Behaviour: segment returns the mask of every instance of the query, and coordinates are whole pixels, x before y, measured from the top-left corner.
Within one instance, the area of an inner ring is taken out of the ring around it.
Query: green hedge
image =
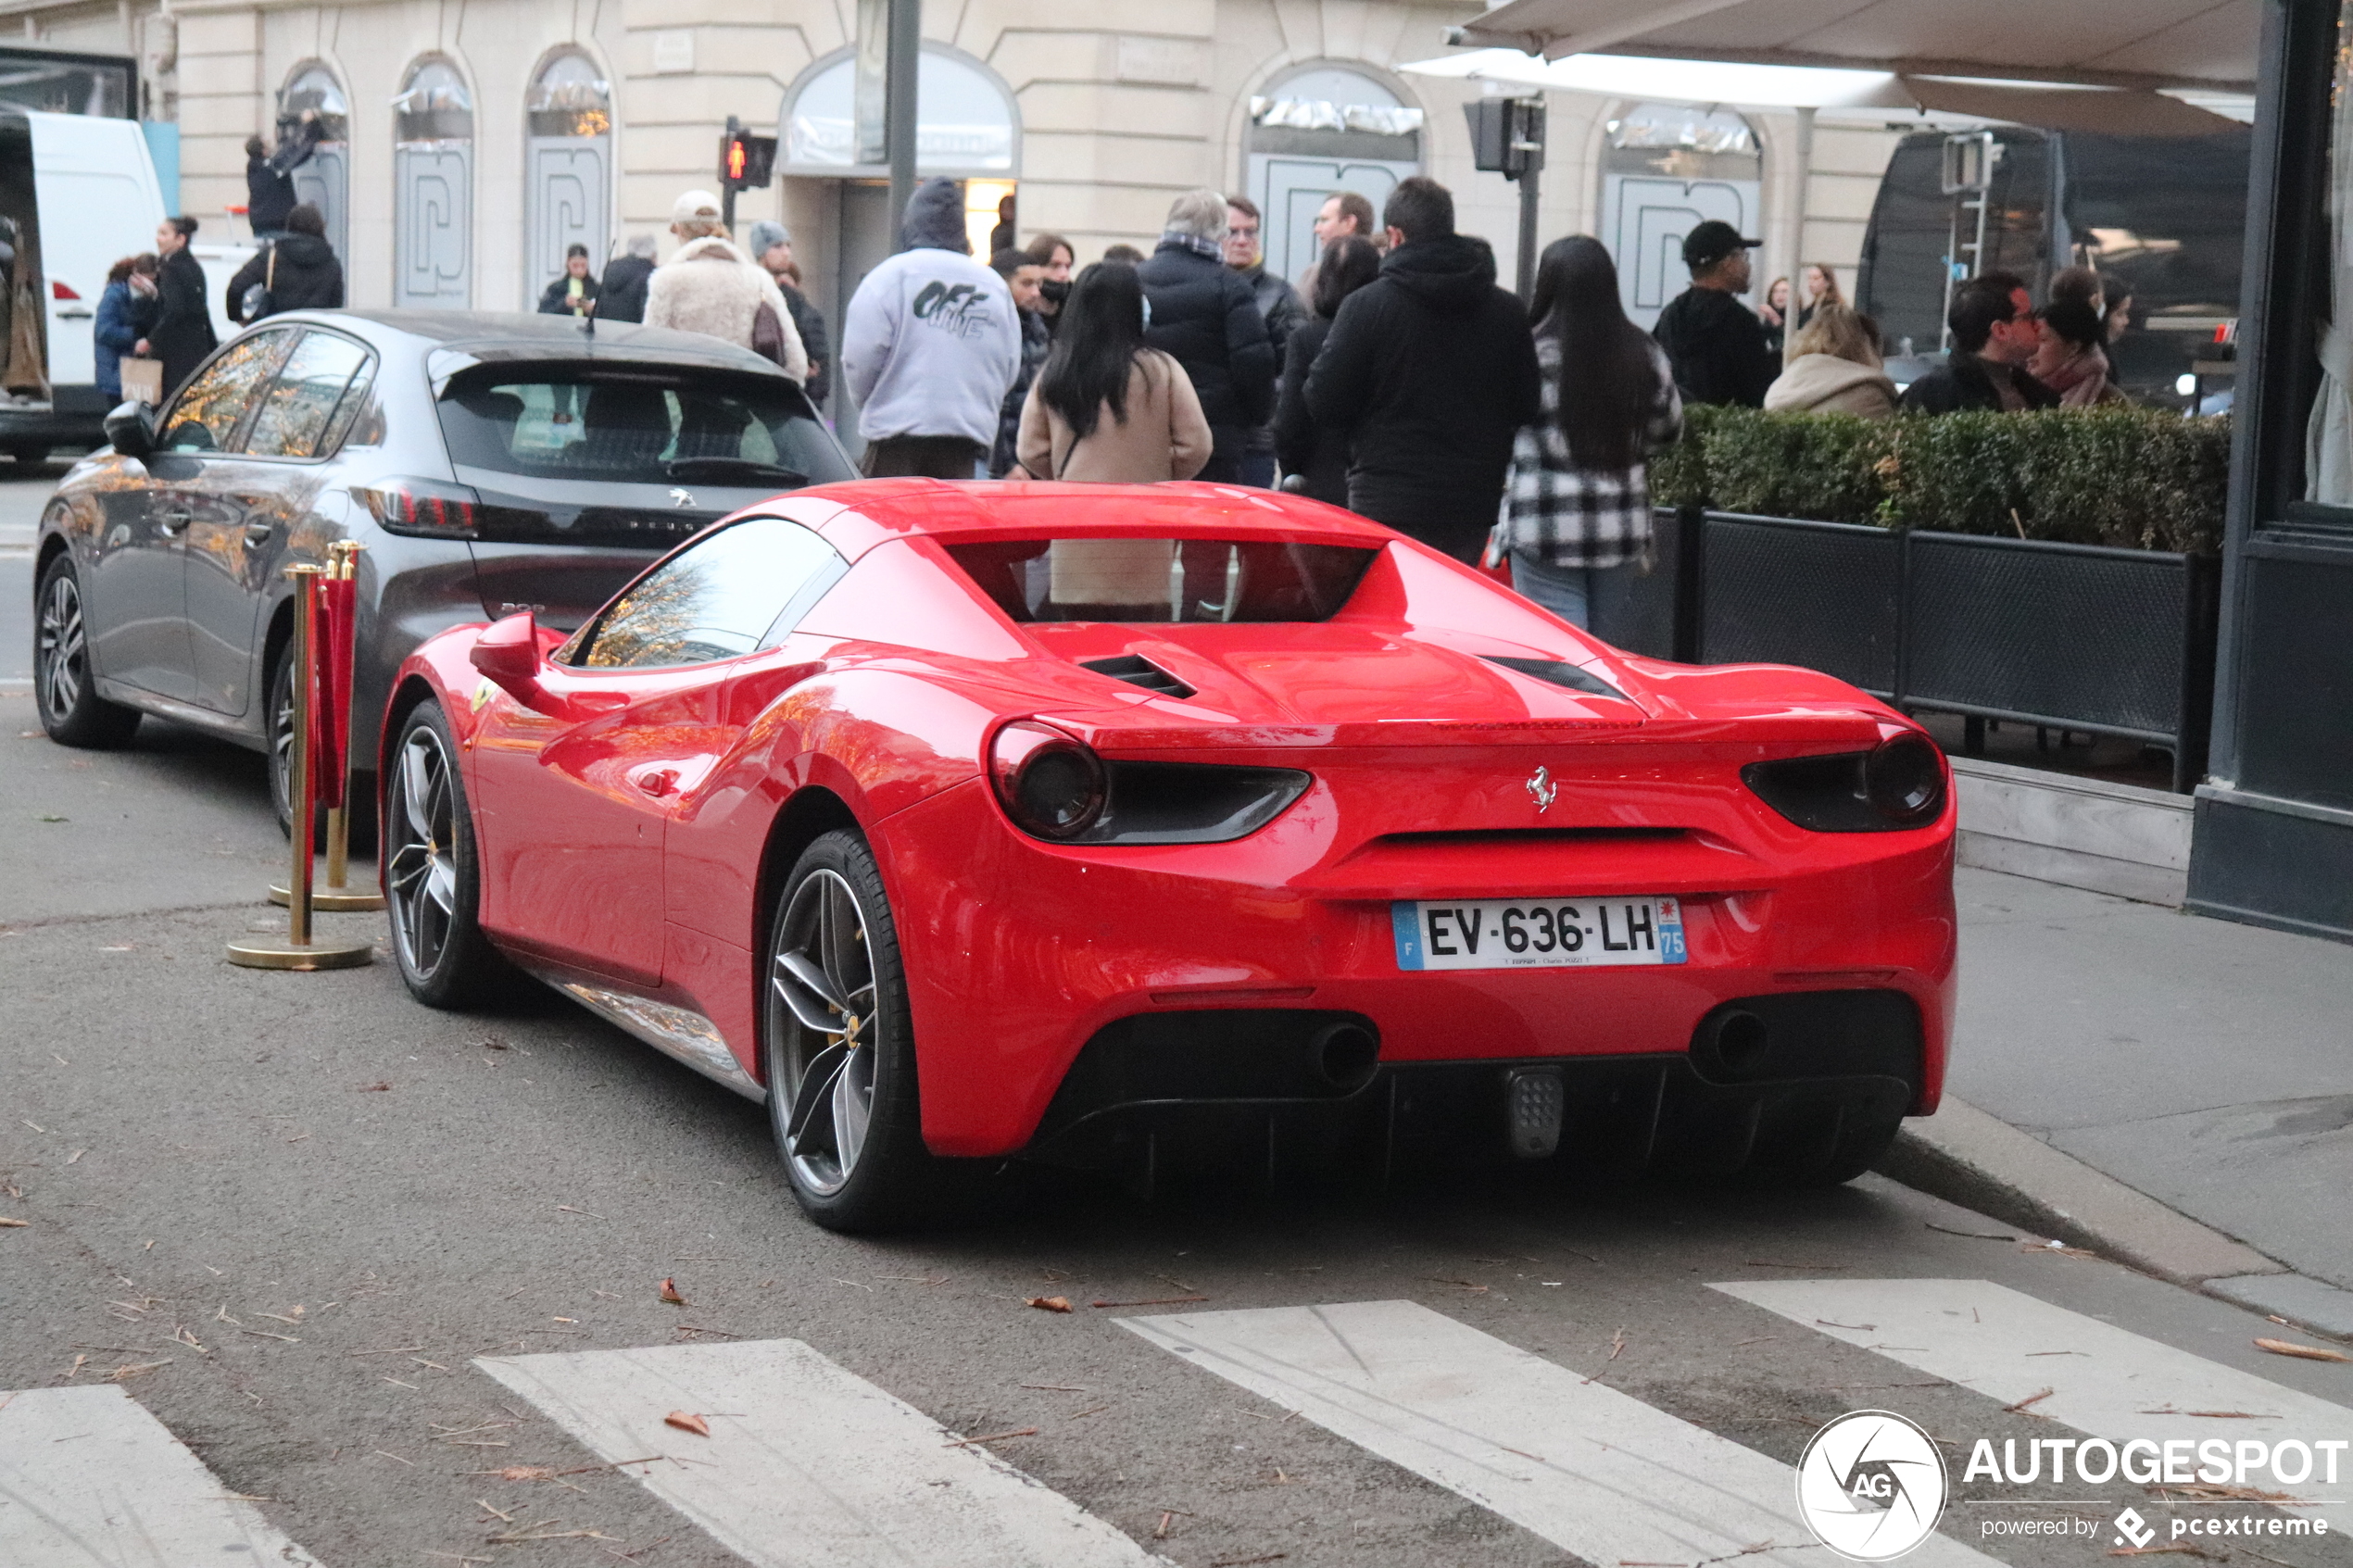
[[[1971,413],[1873,420],[1836,414],[1768,413],[1741,408],[1700,406],[1688,410],[1685,439],[1651,462],[1651,493],[1657,503],[1773,516],[2187,552],[2219,549],[2231,440],[2226,418],[2188,420],[2152,410],[2120,408],[2010,414]]]

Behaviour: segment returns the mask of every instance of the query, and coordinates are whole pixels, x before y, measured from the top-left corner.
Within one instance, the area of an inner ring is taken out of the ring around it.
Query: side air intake
[[[1130,655],[1083,661],[1080,667],[1158,694],[1180,699],[1189,698],[1195,695],[1195,690],[1141,656]]]

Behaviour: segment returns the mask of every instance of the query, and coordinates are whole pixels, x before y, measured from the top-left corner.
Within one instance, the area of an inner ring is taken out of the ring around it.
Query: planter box
[[[1822,670],[1907,710],[1927,709],[2144,740],[2173,751],[2175,789],[2189,789],[2205,771],[2220,582],[2211,558],[1970,535],[1922,533],[1687,509],[1659,515],[1657,571],[1633,586],[1616,642],[1632,651],[1701,663],[1780,662]]]

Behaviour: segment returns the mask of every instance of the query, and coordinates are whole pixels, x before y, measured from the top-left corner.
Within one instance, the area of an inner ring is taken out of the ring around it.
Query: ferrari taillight
[[[470,487],[432,480],[391,479],[372,486],[356,487],[352,494],[367,507],[376,521],[389,533],[413,536],[469,540],[478,537],[478,524],[482,505],[479,495]]]
[[[989,771],[993,788],[1009,816],[1024,832],[1048,840],[1067,841],[1086,834],[1101,816],[1108,800],[1108,783],[1102,761],[1092,749],[1069,734],[1035,721],[1017,721],[1000,727],[990,744]]]
[[[1740,771],[1744,784],[1777,812],[1800,826],[1817,832],[1895,832],[1931,824],[1942,816],[1947,798],[1944,765],[1933,742],[1915,731],[1892,735],[1871,750],[1797,757],[1750,764]]]

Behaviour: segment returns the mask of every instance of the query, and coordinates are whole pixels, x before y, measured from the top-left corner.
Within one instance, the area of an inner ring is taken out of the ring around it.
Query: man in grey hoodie
[[[949,479],[985,478],[1000,405],[1021,365],[1021,333],[1013,299],[1003,278],[970,257],[961,190],[955,182],[937,177],[924,183],[907,205],[902,233],[908,248],[875,267],[861,283],[845,314],[839,360],[844,383],[860,407],[859,429],[867,445],[862,468],[868,477],[921,476]]]

